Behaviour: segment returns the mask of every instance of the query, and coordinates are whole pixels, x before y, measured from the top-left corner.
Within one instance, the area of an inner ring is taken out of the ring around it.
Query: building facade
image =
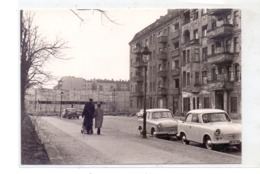
[[[86,102],[92,97],[95,103],[101,102],[104,112],[120,112],[129,113],[129,82],[127,81],[102,80],[98,79],[88,80],[88,81],[82,78],[76,78],[72,77],[66,78],[63,77],[53,89],[40,88],[33,88],[28,90],[26,96],[26,107],[28,112],[39,112],[44,114],[47,113],[55,113],[59,114],[61,108],[62,109],[72,107],[76,108],[78,111],[82,111]]]
[[[207,108],[216,108],[223,109],[229,113],[233,118],[241,118],[241,11],[236,9],[174,9],[169,11],[166,15],[161,17],[141,31],[137,33],[129,44],[130,46],[130,110],[137,111],[143,108],[144,74],[142,57],[141,52],[142,47],[147,46],[151,52],[149,61],[147,67],[147,108],[169,108],[177,115],[187,113],[190,109]]]

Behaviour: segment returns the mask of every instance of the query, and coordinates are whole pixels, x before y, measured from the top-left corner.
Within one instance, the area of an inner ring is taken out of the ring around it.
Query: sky
[[[161,16],[167,14],[167,9],[126,9],[106,9],[108,17],[116,23],[110,22],[104,15],[101,19],[101,14],[96,11],[74,11],[83,19],[83,23],[71,10],[41,10],[35,11],[35,16],[34,23],[39,27],[39,31],[42,37],[45,37],[46,40],[50,42],[54,41],[56,37],[58,37],[67,42],[68,49],[62,51],[64,58],[70,58],[67,60],[54,60],[45,65],[45,70],[50,72],[59,79],[61,76],[72,76],[84,78],[88,80],[93,78],[100,79],[129,80],[129,49],[130,51],[129,43],[136,33],[155,21]],[[52,81],[45,87],[52,87],[58,82]]]

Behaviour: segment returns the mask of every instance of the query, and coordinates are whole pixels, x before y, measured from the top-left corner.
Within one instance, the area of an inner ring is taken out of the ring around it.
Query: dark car
[[[78,116],[77,112],[75,108],[68,108],[64,109],[62,114],[62,118],[68,118],[69,119],[74,118],[75,120],[75,118],[79,119],[79,114]]]

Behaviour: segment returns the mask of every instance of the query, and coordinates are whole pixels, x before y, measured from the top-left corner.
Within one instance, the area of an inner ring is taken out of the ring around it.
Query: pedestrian
[[[97,134],[100,135],[101,131],[101,129],[103,121],[103,109],[101,107],[101,103],[98,103],[97,105],[97,109],[96,109],[94,114],[95,120],[95,128],[97,128]]]
[[[87,131],[87,134],[93,134],[93,121],[95,109],[95,104],[94,106],[93,99],[91,98],[89,98],[89,102],[86,103],[82,114],[82,118],[84,118],[83,125],[84,126],[86,131]]]

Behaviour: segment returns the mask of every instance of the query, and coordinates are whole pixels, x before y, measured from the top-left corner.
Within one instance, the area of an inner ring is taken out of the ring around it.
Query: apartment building
[[[226,110],[233,118],[241,117],[241,17],[241,11],[236,9],[176,9],[168,10],[167,14],[137,33],[129,44],[131,49],[130,56],[130,110],[138,110],[143,108],[144,74],[142,56],[140,53],[142,47],[147,46],[151,52],[149,61],[147,65],[147,108],[170,108],[175,115],[184,114],[192,109],[203,108],[217,108]]]

